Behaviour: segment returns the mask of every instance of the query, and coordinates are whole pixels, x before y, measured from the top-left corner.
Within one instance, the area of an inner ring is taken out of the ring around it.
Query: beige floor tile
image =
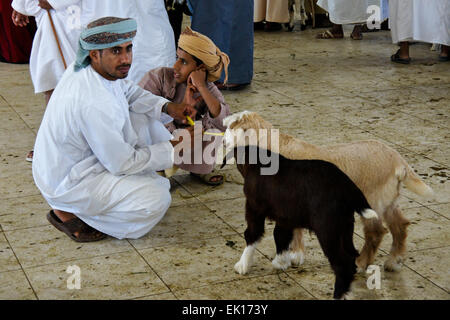
[[[51,225],[6,232],[4,233],[23,267],[30,267],[50,264],[82,258],[86,258],[126,251],[132,249],[127,240],[117,240],[112,238],[108,238],[98,242],[84,243],[79,243],[74,241]]]
[[[232,236],[220,237],[211,239],[192,241],[167,247],[162,247],[139,250],[139,251],[165,283],[174,291],[214,284],[220,282],[240,279],[243,277],[234,271],[234,265],[239,260],[245,245],[243,239],[237,235]],[[271,267],[270,263],[260,253],[256,252],[254,258],[255,264],[259,267],[252,269],[251,276],[256,276],[272,274],[274,271]]]
[[[9,199],[0,203],[0,224],[4,231],[9,231],[49,225],[49,223],[46,218],[46,215],[50,209],[50,208],[44,198],[40,195],[36,195],[34,196],[29,196]]]
[[[428,206],[429,209],[447,218],[448,219],[450,219],[450,203],[443,203],[445,204],[433,205]]]
[[[201,204],[171,207],[161,221],[147,234],[139,239],[129,241],[136,248],[140,249],[154,247],[182,244],[188,242],[204,239],[213,238],[220,235],[226,235],[233,234],[236,232],[232,229],[205,206]]]
[[[25,161],[26,155],[30,149],[24,148],[18,148],[14,147],[10,148],[3,147],[5,148],[0,148],[0,176],[3,178],[11,176],[16,176],[19,174],[27,174],[32,177],[31,164],[32,163]]]
[[[153,294],[164,293],[169,291],[165,285],[139,255],[134,250],[130,251],[93,258],[89,259],[73,260],[61,263],[26,269],[28,275],[35,291],[40,300],[57,299],[93,299],[97,300],[110,299],[130,299],[146,295]],[[76,283],[74,279],[76,273],[73,269],[69,269],[70,266],[75,266],[79,268],[80,282],[80,290],[75,287]]]
[[[414,299],[418,300],[437,299],[449,299],[446,292],[421,276],[407,268],[403,268],[400,272],[384,272],[382,265],[382,260],[379,255],[375,261],[374,266],[379,268],[381,289],[368,289],[367,282],[373,283],[369,277],[375,274],[373,271],[370,273],[357,273],[352,284],[353,299],[358,300],[391,300]],[[330,265],[321,265],[308,268],[304,268],[287,273],[291,277],[318,299],[332,299],[333,295],[335,277]]]
[[[171,292],[168,293],[154,294],[133,299],[135,300],[178,300],[176,296]]]
[[[418,252],[410,252],[405,259],[406,266],[418,273],[449,293],[450,293],[450,273],[447,261],[444,259],[450,253],[450,246],[440,248],[430,249]]]
[[[309,300],[314,298],[308,292],[283,273],[275,275],[271,275],[259,277],[244,277],[240,280],[221,283],[209,286],[177,291],[174,292],[177,297],[183,300],[202,300],[206,299],[211,300],[295,300]]]
[[[448,294],[443,290],[414,272],[406,268],[399,273],[385,272],[377,260],[375,266],[378,266],[380,273],[380,289],[369,289],[366,282],[372,283],[370,277],[375,273],[363,274],[357,274],[352,284],[352,292],[354,300],[395,300],[412,299],[416,300],[441,299],[448,299]],[[335,278],[331,267],[327,265],[323,265],[291,272],[287,273],[304,288],[318,299],[332,299],[333,295]]]
[[[31,169],[16,174],[16,175],[8,175],[2,178],[2,184],[0,184],[0,198],[3,201],[10,201],[5,199],[7,199],[23,197],[41,194],[37,188],[34,183],[34,180],[31,173]],[[26,161],[22,159],[18,161]]]
[[[233,182],[236,181],[241,181],[242,178],[237,170],[233,169],[229,170],[222,170],[221,173],[226,174],[231,182],[225,181],[222,185],[216,186],[209,186],[199,181],[196,177],[192,177],[191,175],[176,176],[173,178],[189,191],[189,193],[181,191],[182,197],[189,197],[194,196],[202,202],[219,201],[219,200],[232,199],[242,197],[243,193],[243,185]]]
[[[247,226],[245,219],[245,196],[240,198],[226,200],[207,202],[204,204],[208,207],[219,217],[237,232],[242,233],[244,232]]]
[[[3,232],[0,232],[0,273],[2,272],[16,270],[20,270],[21,268],[6,238],[5,237]]]
[[[23,271],[21,269],[16,271],[0,272],[0,300],[35,300],[37,299]]]

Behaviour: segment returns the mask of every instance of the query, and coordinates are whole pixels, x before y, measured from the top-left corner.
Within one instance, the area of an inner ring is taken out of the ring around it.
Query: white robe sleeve
[[[40,10],[42,10],[43,9],[38,6],[38,1],[32,0],[14,0],[11,4],[12,8],[18,12],[24,15],[31,16],[36,16]]]
[[[172,167],[174,158],[172,145],[167,141],[138,148],[136,148],[125,141],[122,128],[126,120],[113,112],[93,106],[85,109],[86,111],[80,114],[80,129],[83,135],[94,154],[105,168],[114,175],[135,174],[143,171],[149,169],[157,171]]]
[[[127,99],[130,106],[130,111],[137,113],[145,113],[148,117],[156,119],[160,119],[161,114],[161,110],[165,103],[170,102],[170,101],[162,97],[155,95],[149,91],[146,90],[135,84],[134,82],[125,80],[123,83],[123,88]]]
[[[65,10],[65,8],[70,7],[68,6],[74,5],[80,2],[80,0],[47,0],[50,5],[51,5],[53,9],[58,10]]]

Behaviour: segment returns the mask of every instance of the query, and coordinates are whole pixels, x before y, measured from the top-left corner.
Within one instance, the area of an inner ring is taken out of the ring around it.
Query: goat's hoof
[[[296,251],[298,252],[290,252],[290,260],[292,265],[297,266],[302,265],[304,262],[304,253],[300,251]]]
[[[353,300],[354,298],[354,296],[350,290],[349,292],[345,293],[341,298],[341,300]]]
[[[240,260],[240,261],[237,262],[234,267],[235,271],[240,274],[243,275],[248,273],[250,267],[249,265],[245,263]]]
[[[285,270],[290,267],[291,263],[291,261],[288,255],[284,254],[280,255],[275,255],[277,256],[273,259],[272,264],[275,269],[281,270]]]
[[[364,262],[358,261],[358,258],[355,263],[356,263],[357,269],[357,273],[365,273],[366,269],[367,271],[368,264]]]
[[[365,273],[367,268],[359,267],[357,267],[357,273],[362,274],[364,274]]]
[[[384,268],[386,271],[393,272],[398,272],[400,271],[402,267],[401,258],[390,258],[384,262]]]

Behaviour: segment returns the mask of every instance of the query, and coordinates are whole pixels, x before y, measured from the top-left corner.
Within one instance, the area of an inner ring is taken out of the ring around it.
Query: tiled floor
[[[228,181],[222,186],[214,188],[203,185],[182,172],[171,179],[173,203],[163,220],[147,235],[137,240],[117,240],[109,238],[97,243],[77,244],[48,224],[45,215],[49,209],[33,182],[30,163],[24,161],[25,153],[32,148],[44,109],[44,97],[34,95],[27,65],[0,64],[0,299],[328,299],[332,297],[333,275],[314,235],[306,235],[307,257],[303,266],[276,273],[270,262],[275,253],[271,232],[274,224],[267,223],[267,233],[256,254],[256,264],[249,275],[243,276],[234,273],[233,266],[239,259],[245,245],[243,234],[245,228],[242,180],[234,167],[227,166],[225,172]],[[234,111],[255,110],[283,131],[317,144],[328,144],[363,139],[378,139],[397,149],[411,165],[436,192],[437,200],[429,202],[405,190],[401,199],[402,208],[412,223],[409,228],[408,251],[402,271],[395,273],[381,272],[381,289],[369,290],[366,285],[369,274],[358,274],[354,284],[354,298],[359,299],[449,299],[450,281],[450,169],[450,63],[437,63],[437,53],[430,51],[428,45],[418,44],[411,47],[412,64],[408,66],[392,64],[388,58],[397,48],[391,44],[389,32],[366,33],[363,41],[343,40],[315,40],[314,35],[319,29],[293,32],[255,33],[254,80],[250,88],[240,92],[226,92],[225,96]],[[71,275],[65,271],[74,264],[81,270],[81,289],[68,289],[67,282]],[[391,237],[387,234],[374,262],[381,267],[389,250]],[[354,241],[357,248],[361,248],[363,241],[361,224],[357,218]]]

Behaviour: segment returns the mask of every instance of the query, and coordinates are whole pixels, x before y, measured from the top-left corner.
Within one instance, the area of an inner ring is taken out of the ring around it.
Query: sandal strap
[[[76,218],[63,222],[63,226],[71,233],[79,232],[82,233],[88,232],[92,231],[92,228],[81,220],[82,219]]]

